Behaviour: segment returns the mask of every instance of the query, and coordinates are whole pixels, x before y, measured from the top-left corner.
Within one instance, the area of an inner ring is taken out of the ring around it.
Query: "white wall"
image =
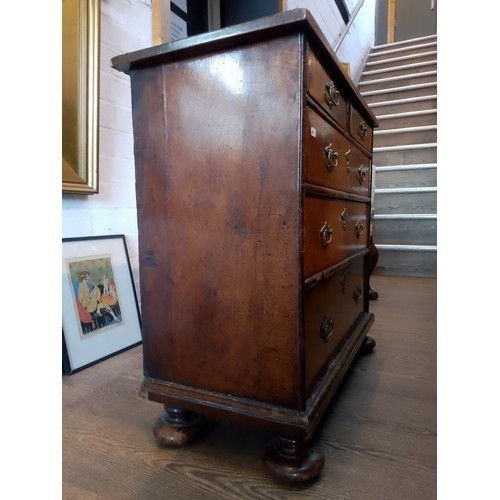
[[[80,195],[62,196],[62,237],[68,237],[116,234],[125,234],[137,293],[140,301],[137,225],[130,86],[128,76],[111,68],[110,61],[113,56],[152,45],[152,0],[102,0],[101,7],[100,100],[99,173],[99,194],[84,196]],[[366,0],[356,22],[345,39],[338,53],[340,60],[351,64],[351,72],[354,76],[374,39],[374,10],[375,0]],[[329,42],[334,46],[340,36],[344,23],[333,0],[288,0],[285,7],[289,10],[298,7],[308,8],[317,21]],[[349,7],[353,8],[357,0],[348,0]]]

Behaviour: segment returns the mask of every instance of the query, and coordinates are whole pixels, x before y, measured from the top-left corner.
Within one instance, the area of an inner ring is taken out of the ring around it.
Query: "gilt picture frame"
[[[70,194],[89,195],[98,193],[99,170],[98,166],[99,136],[99,89],[100,33],[100,0],[62,0],[62,195]]]
[[[124,234],[88,237],[66,238],[62,239],[62,331],[63,373],[69,375],[142,343],[140,313]]]

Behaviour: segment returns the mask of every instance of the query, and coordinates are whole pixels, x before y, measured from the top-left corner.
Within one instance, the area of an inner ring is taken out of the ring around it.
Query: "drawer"
[[[313,383],[326,363],[340,348],[359,314],[363,311],[364,296],[363,277],[363,267],[364,257],[360,257],[327,279],[320,282],[314,287],[306,292],[304,300],[304,351],[306,391],[310,392],[313,387]]]
[[[327,73],[311,50],[308,50],[308,57],[307,82],[307,90],[310,96],[330,114],[333,118],[343,129],[347,129],[347,103],[340,91],[335,80],[330,77]]]
[[[305,178],[306,182],[367,197],[369,197],[370,189],[370,159],[352,142],[334,128],[315,112],[307,107],[305,114],[304,138]]]
[[[367,247],[369,228],[367,224],[369,204],[345,200],[306,196],[304,200],[303,263],[303,276],[306,278],[331,266]]]
[[[371,151],[372,147],[373,133],[373,128],[369,125],[366,122],[363,118],[357,111],[354,107],[351,106],[350,115],[350,133],[355,140],[367,149]]]

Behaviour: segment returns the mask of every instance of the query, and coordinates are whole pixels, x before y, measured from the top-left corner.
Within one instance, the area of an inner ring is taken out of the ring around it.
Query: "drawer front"
[[[370,159],[364,154],[348,139],[336,130],[315,112],[308,108],[305,114],[304,143],[305,167],[305,181],[310,183],[363,196],[369,197],[370,171]]]
[[[343,129],[347,129],[347,105],[346,101],[339,90],[335,81],[327,73],[313,53],[309,49],[308,56],[307,90],[311,97],[326,110]]]
[[[351,106],[350,117],[350,133],[354,139],[368,150],[372,150],[373,131],[372,127],[368,125],[361,115],[357,112],[355,108]]]
[[[369,229],[367,225],[369,204],[338,199],[322,198],[307,196],[304,199],[304,241],[303,274],[306,278],[331,266],[367,247],[367,240]]]
[[[314,381],[329,358],[339,350],[359,314],[363,311],[363,265],[364,257],[352,261],[348,267],[340,270],[329,278],[320,282],[314,287],[306,292],[304,303],[304,345],[306,390],[310,393]]]

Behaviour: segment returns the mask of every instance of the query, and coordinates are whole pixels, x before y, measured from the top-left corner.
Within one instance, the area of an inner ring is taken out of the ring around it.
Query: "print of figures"
[[[81,330],[81,337],[85,338],[100,332],[104,328],[120,323],[122,319],[119,301],[110,258],[106,257],[78,261],[68,263],[73,289]]]

